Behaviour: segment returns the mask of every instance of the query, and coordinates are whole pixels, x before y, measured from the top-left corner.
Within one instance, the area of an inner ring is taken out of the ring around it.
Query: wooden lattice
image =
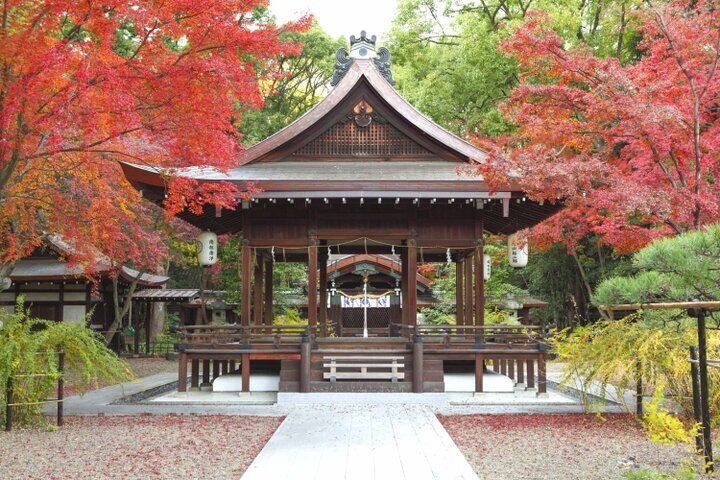
[[[423,157],[432,156],[432,153],[411,139],[392,125],[377,117],[367,126],[359,126],[352,117],[334,125],[320,136],[294,152],[291,156],[298,157],[326,157],[330,158],[345,157],[383,158],[398,157]]]

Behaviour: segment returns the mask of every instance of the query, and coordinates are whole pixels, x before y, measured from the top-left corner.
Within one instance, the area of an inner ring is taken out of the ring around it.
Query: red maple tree
[[[185,167],[204,166],[225,170],[233,166],[241,147],[236,127],[243,114],[236,106],[261,106],[260,84],[272,73],[275,56],[297,53],[300,45],[280,41],[280,32],[309,27],[309,17],[281,27],[261,22],[254,8],[267,4],[266,0],[228,0],[143,2],[76,0],[18,0],[2,2],[0,33],[0,277],[8,273],[13,261],[31,252],[46,234],[59,234],[73,246],[73,260],[91,265],[97,250],[119,264],[127,261],[151,270],[164,255],[157,211],[142,204],[139,196],[122,177],[118,161],[127,161],[167,171]],[[205,201],[230,208],[243,193],[227,185],[204,186],[186,179],[168,177],[166,208],[171,214],[185,208],[197,210]]]
[[[517,128],[497,142],[484,145],[491,150],[491,160],[477,168],[493,188],[502,189],[509,175],[521,175],[531,198],[546,201],[563,200],[568,207],[534,231],[541,244],[563,241],[571,248],[580,238],[592,232],[620,252],[633,251],[657,237],[700,228],[703,224],[718,220],[720,212],[720,76],[720,12],[716,2],[702,1],[694,2],[675,1],[655,5],[651,3],[637,15],[643,40],[639,47],[643,55],[636,64],[622,65],[616,58],[598,59],[586,45],[567,50],[562,39],[550,28],[548,16],[536,13],[500,47],[517,61],[522,73],[521,82],[502,109]]]

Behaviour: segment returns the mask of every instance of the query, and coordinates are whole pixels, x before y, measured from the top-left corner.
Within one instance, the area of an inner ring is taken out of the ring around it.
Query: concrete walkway
[[[471,467],[430,409],[422,406],[400,405],[346,406],[318,405],[314,408],[303,408],[291,412],[243,476],[242,480],[289,479],[396,479],[478,479]]]

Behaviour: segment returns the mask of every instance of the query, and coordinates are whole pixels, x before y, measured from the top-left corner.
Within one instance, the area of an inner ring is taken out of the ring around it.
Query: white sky
[[[346,40],[351,35],[359,36],[361,30],[366,30],[369,36],[376,35],[378,39],[378,46],[382,46],[382,36],[389,30],[395,14],[397,0],[270,0],[270,9],[276,16],[279,23],[295,19],[306,13],[312,13],[323,29],[333,37],[343,36]]]

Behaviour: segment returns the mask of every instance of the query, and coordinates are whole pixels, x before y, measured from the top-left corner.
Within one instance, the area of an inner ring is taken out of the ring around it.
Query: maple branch
[[[673,54],[673,57],[686,78],[693,97],[693,145],[695,165],[694,166],[695,179],[694,192],[696,196],[695,203],[695,208],[693,214],[694,220],[693,225],[696,230],[700,227],[702,208],[697,196],[699,196],[701,188],[701,180],[702,174],[700,136],[701,131],[700,124],[700,106],[701,96],[697,90],[694,78],[688,70],[684,60],[681,55],[669,30],[662,14],[656,10],[654,14],[657,22],[663,35],[666,39]],[[716,54],[716,61],[712,68],[713,74],[717,63],[717,52]],[[648,4],[652,6],[652,2],[648,0]],[[702,93],[706,91],[705,87]],[[720,42],[720,35],[718,39]]]
[[[3,3],[2,27],[3,33],[3,37],[7,37],[7,26],[8,10],[8,6],[9,2],[6,0],[4,0]]]
[[[718,64],[720,59],[720,32],[719,30],[715,44],[715,56],[705,85],[700,93],[701,99],[705,94],[708,88],[711,84],[714,77],[717,71]]]
[[[135,50],[132,55],[128,58],[126,63],[128,63],[135,58],[146,44],[151,35],[159,27],[157,19],[153,26],[148,30],[136,49]]]
[[[2,193],[5,187],[11,178],[15,170],[22,159],[20,154],[20,150],[22,142],[22,138],[25,133],[24,116],[23,112],[26,101],[23,97],[20,110],[17,117],[17,129],[15,143],[15,147],[12,152],[10,162],[0,170],[0,198],[3,194]]]
[[[626,4],[627,3],[623,2],[621,8],[620,25],[618,37],[618,42],[616,52],[616,58],[621,61],[622,55],[622,49],[624,41],[624,36],[625,30],[627,23],[626,18]]]
[[[136,127],[130,128],[82,146],[63,148],[51,151],[45,151],[23,158],[23,160],[32,160],[38,158],[48,157],[56,154],[74,152],[87,152],[92,151],[92,148],[106,143],[112,140],[116,139],[133,132],[142,130],[147,127],[143,126],[140,127]]]
[[[674,230],[676,234],[681,234],[685,232],[677,226],[674,221],[668,218],[663,221]]]
[[[585,271],[583,266],[578,257],[576,250],[574,248],[570,250],[570,256],[574,259],[579,271],[583,285],[585,289],[588,296],[588,300],[592,298],[592,288],[589,282]],[[598,309],[602,318],[606,320],[610,320],[610,319],[606,312],[600,309]]]
[[[673,150],[669,150],[669,156],[673,162],[679,178],[683,187],[687,187],[687,185],[684,174],[679,164],[679,162]]]
[[[669,171],[665,165],[663,164],[662,159],[657,150],[651,139],[646,136],[646,139],[650,148],[653,153],[653,157],[656,163],[667,178],[668,180],[674,188],[677,188],[678,186],[674,178],[671,176]]]

